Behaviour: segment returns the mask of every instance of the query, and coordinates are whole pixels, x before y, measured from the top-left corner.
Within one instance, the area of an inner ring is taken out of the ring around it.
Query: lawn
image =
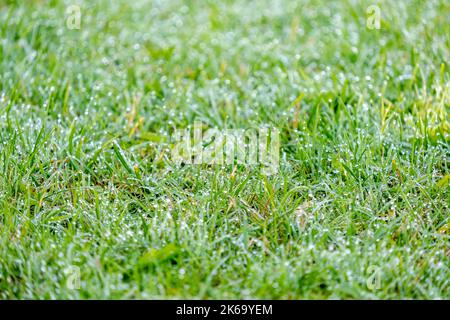
[[[446,0],[363,1],[263,0],[259,1],[141,0],[87,1],[77,0],[0,0],[0,299],[424,299],[450,299],[450,120],[450,3]],[[200,123],[202,133],[210,129],[226,131],[273,128],[279,133],[279,157],[275,172],[264,171],[264,164],[176,162],[173,157],[174,133]]]

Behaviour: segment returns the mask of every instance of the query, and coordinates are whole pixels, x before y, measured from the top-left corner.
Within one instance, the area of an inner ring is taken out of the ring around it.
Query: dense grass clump
[[[450,72],[450,4],[447,0],[414,1],[273,1],[120,0],[114,1],[0,0],[0,299],[9,298],[275,298],[384,298],[450,298],[449,142]],[[276,174],[267,176],[257,167],[240,166],[177,165],[170,159],[172,132],[187,127],[200,120],[207,128],[242,129],[271,125],[281,132],[280,166]],[[367,7],[377,4],[381,14],[380,29],[367,28]],[[80,28],[68,28],[68,6],[78,5],[81,13]]]

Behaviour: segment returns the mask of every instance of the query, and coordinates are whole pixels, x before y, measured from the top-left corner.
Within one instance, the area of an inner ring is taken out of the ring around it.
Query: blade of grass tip
[[[114,152],[116,156],[121,163],[130,174],[134,174],[135,173],[124,154],[122,150],[118,144],[116,140],[115,142],[114,140],[113,145]]]
[[[65,115],[69,114],[68,113],[69,108],[68,104],[70,93],[71,86],[70,85],[70,81],[71,80],[67,81],[65,90],[64,92],[64,96],[62,106],[62,113]]]
[[[31,169],[34,165],[35,157],[40,148],[50,136],[53,132],[52,128],[44,137],[45,127],[44,125],[43,125],[37,137],[31,153],[30,153],[27,165]]]
[[[73,121],[71,125],[68,140],[68,150],[70,155],[74,154],[73,153],[74,148],[73,145],[73,141],[76,128],[75,121]]]

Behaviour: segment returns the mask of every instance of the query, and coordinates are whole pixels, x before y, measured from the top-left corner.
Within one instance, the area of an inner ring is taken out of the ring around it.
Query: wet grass
[[[450,7],[447,1],[377,1],[382,17],[380,30],[366,28],[368,1],[77,1],[82,11],[80,30],[66,27],[68,1],[10,1],[0,3],[0,298],[355,298],[372,299],[449,298],[449,101]],[[196,120],[221,129],[250,128],[269,124],[281,130],[280,167],[276,175],[265,176],[259,168],[197,165],[176,166],[170,159],[170,137],[175,128],[187,128]],[[73,278],[80,275],[79,289],[70,289]]]

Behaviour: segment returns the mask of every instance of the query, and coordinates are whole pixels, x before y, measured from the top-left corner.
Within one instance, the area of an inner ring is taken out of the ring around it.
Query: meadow
[[[445,0],[418,1],[224,0],[85,1],[81,0],[0,0],[0,299],[450,299],[450,186],[450,119],[450,3]],[[259,165],[175,163],[170,155],[174,147],[171,137],[176,130],[189,128],[199,120],[205,129],[242,130],[272,126],[280,132],[279,165],[275,173],[267,174]]]

